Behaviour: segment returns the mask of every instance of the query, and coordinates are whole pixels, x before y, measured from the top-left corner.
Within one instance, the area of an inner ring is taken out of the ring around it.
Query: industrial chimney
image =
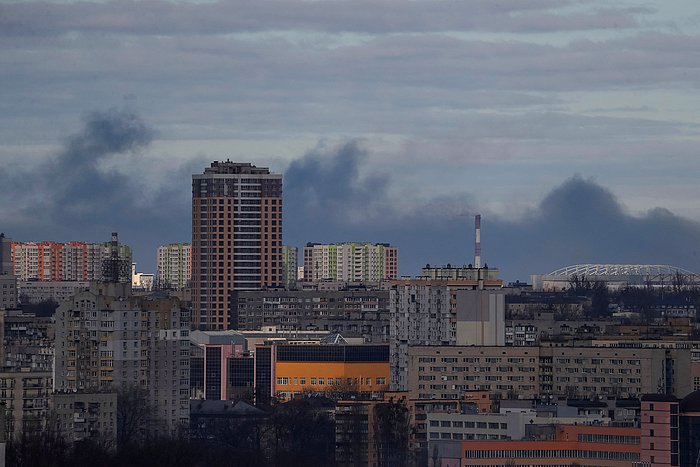
[[[477,214],[475,217],[475,242],[474,263],[474,267],[478,269],[481,268],[481,215]]]

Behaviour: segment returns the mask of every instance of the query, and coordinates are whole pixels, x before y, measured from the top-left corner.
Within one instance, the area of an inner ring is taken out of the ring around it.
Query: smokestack
[[[477,214],[475,217],[475,242],[474,265],[475,268],[481,268],[481,215]]]

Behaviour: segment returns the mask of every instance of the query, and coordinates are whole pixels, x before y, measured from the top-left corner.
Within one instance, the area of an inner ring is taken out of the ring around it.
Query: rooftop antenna
[[[475,217],[475,242],[474,263],[474,267],[477,269],[481,268],[481,215],[477,214]]]

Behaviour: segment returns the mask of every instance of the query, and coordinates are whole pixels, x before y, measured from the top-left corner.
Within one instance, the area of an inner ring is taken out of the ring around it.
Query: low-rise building
[[[553,440],[476,440],[462,441],[460,445],[459,457],[453,457],[456,453],[454,449],[446,450],[444,457],[439,454],[435,457],[445,465],[452,465],[448,462],[459,461],[461,466],[502,466],[508,463],[520,466],[562,466],[579,465],[605,467],[632,467],[640,461],[640,429],[593,425],[565,425],[557,427]]]
[[[389,364],[389,346],[369,344],[361,345],[333,344],[313,344],[274,343],[266,345],[258,345],[255,350],[255,383],[257,402],[263,402],[273,397],[285,399],[308,392],[333,394],[372,393],[380,393],[388,389],[390,369]]]

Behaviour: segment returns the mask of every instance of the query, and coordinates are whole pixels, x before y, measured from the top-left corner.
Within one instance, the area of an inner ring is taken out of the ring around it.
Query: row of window
[[[447,420],[430,420],[430,427],[454,427],[459,428],[466,427],[464,428],[503,429],[507,429],[507,423],[493,422],[483,422]]]
[[[356,377],[354,378],[345,378],[345,382],[349,385],[364,385],[371,386],[375,381],[377,385],[386,385],[386,377],[378,377],[374,379],[371,377]],[[310,385],[316,385],[341,386],[343,383],[343,378],[310,377],[309,379]],[[288,385],[290,384],[303,386],[307,384],[307,377],[277,377],[277,385]]]
[[[582,450],[560,449],[521,449],[519,450],[481,450],[465,451],[465,458],[470,459],[512,459],[535,458],[590,459],[638,461],[640,456],[639,453],[629,452],[603,451]]]

